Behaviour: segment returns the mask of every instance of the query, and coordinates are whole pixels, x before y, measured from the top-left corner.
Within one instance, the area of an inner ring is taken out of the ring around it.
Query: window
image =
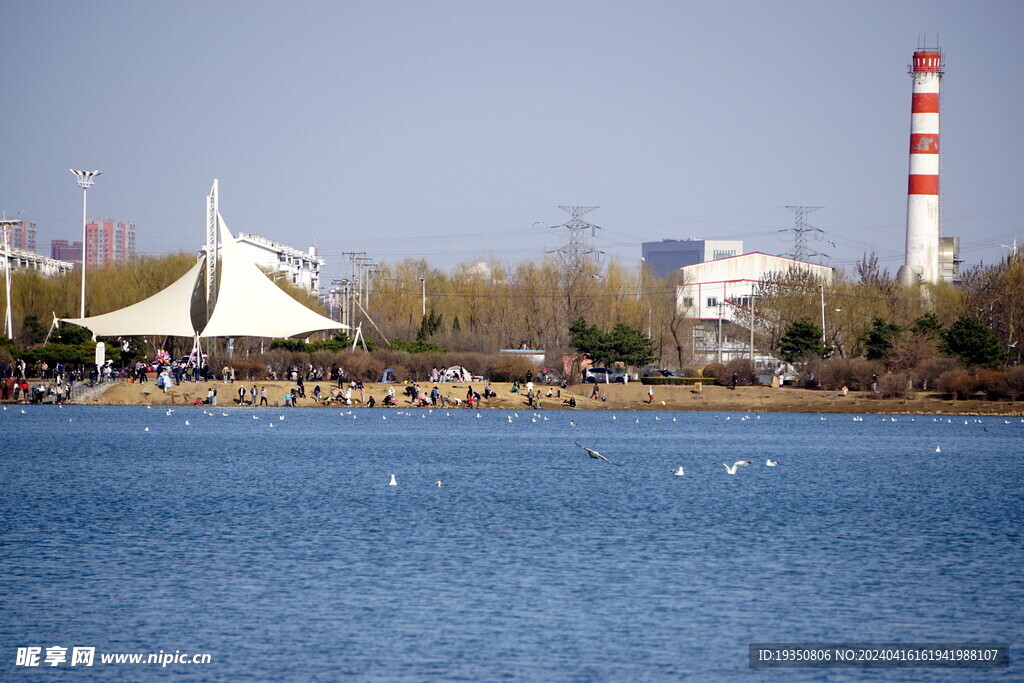
[[[683,306],[689,308],[694,306],[694,301],[693,297],[684,297],[683,300]]]
[[[736,254],[736,250],[719,250],[715,249],[717,250],[713,250],[713,260],[735,256]]]
[[[717,297],[708,297],[707,300],[707,307],[714,307],[718,306],[718,301]]]

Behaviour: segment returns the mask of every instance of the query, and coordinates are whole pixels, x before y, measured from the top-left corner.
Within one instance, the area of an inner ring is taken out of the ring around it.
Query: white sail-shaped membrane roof
[[[85,318],[60,320],[88,328],[96,336],[131,336],[142,335],[196,337],[234,337],[251,336],[277,338],[304,336],[316,331],[329,330],[345,330],[349,327],[317,313],[304,306],[274,284],[244,253],[228,230],[223,218],[217,214],[221,239],[220,285],[212,316],[201,331],[194,327],[191,311],[194,291],[201,278],[205,261],[201,260],[184,275],[167,288],[143,301],[113,312]]]
[[[144,300],[121,309],[91,317],[60,320],[88,328],[95,336],[139,336],[146,335],[195,337],[195,332],[191,315],[191,305],[193,292],[205,262],[201,259],[180,278],[166,288]]]
[[[218,295],[212,316],[201,333],[201,337],[231,337],[250,336],[280,338],[300,336],[323,330],[346,330],[347,326],[319,314],[307,308],[278,287],[245,255],[229,231],[222,217],[218,216],[221,244],[220,283]]]

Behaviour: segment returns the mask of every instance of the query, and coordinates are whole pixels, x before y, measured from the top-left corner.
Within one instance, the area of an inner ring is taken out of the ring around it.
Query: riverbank
[[[574,396],[578,410],[648,410],[748,412],[926,414],[964,414],[1024,416],[1024,402],[965,400],[957,401],[922,392],[905,399],[878,399],[865,392],[850,392],[846,397],[834,392],[791,388],[739,387],[734,391],[721,386],[705,386],[699,391],[689,386],[654,386],[654,402],[648,403],[648,387],[639,383],[600,385],[600,398],[591,398],[593,385],[575,385],[563,390],[551,386],[553,397],[542,396],[542,409],[563,408],[562,401]],[[112,385],[103,393],[79,402],[88,405],[193,405],[197,399],[204,400],[211,385],[217,389],[219,406],[238,406],[238,389],[244,386],[248,400],[252,382],[227,383],[215,381],[179,384],[165,392],[152,383],[120,383]],[[525,395],[511,393],[511,383],[492,383],[492,388],[499,396],[482,402],[480,409],[529,410]],[[402,393],[406,386],[399,384],[370,383],[366,385],[366,398],[374,397],[378,409],[390,386],[394,388],[399,408],[413,406]],[[266,386],[268,403],[272,407],[284,407],[284,396],[295,386],[292,382],[269,381],[257,383],[258,390]],[[452,399],[452,408],[456,398],[464,402],[469,387],[482,394],[485,384],[448,383],[437,385],[442,394]],[[314,388],[318,383],[326,396],[336,385],[331,382],[305,382],[307,399],[299,399],[299,408],[321,407],[312,400]],[[433,385],[423,383],[423,387],[429,392]],[[355,400],[352,408],[365,407]],[[543,394],[550,387],[540,386]],[[358,392],[353,392],[353,398],[358,400]]]

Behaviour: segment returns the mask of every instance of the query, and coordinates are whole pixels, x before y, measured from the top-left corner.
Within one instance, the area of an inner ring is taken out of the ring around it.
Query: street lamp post
[[[422,316],[425,317],[426,315],[426,303],[425,284],[425,280],[424,276],[419,278],[422,288]]]
[[[821,323],[822,333],[821,342],[824,347],[826,343],[825,322],[825,312],[824,291],[824,287],[822,282],[819,286],[820,290],[821,304]]]
[[[87,191],[94,183],[97,176],[101,174],[99,170],[87,171],[68,169],[76,176],[78,185],[83,188],[83,217],[82,228],[83,232],[82,247],[82,271],[80,305],[80,318],[85,318],[85,291],[86,269],[86,244],[87,206],[86,201]]]

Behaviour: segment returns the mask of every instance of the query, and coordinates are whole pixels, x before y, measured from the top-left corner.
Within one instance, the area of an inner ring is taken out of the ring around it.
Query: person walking
[[[734,372],[732,375],[731,381],[731,385],[730,387],[734,392],[738,383],[738,374]]]

